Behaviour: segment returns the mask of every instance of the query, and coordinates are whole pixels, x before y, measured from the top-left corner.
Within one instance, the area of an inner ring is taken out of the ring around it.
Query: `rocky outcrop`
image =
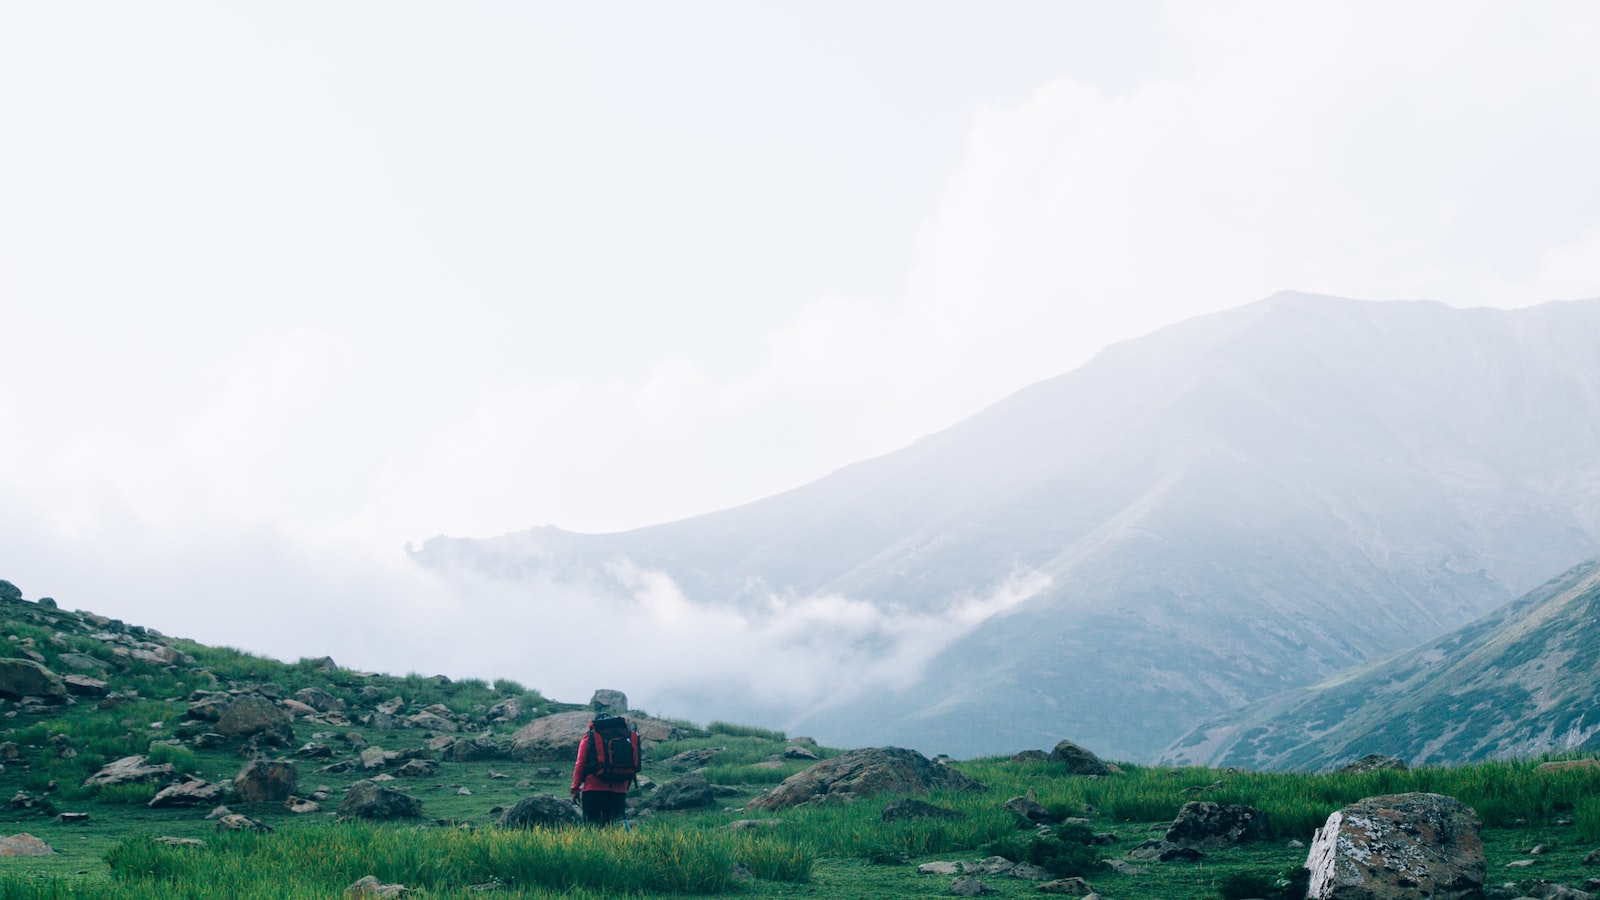
[[[1486,861],[1480,834],[1481,823],[1474,811],[1454,798],[1428,793],[1411,793],[1367,798],[1333,813],[1313,839],[1306,866],[1311,870],[1310,900],[1398,900],[1402,898],[1427,897],[1433,900],[1466,900],[1477,895],[1485,883]]]
[[[240,800],[247,803],[280,802],[295,794],[298,788],[298,769],[292,761],[256,759],[246,764],[234,779],[234,785]]]
[[[1101,776],[1112,774],[1116,771],[1090,751],[1068,740],[1061,740],[1049,754],[1048,759],[1054,762],[1062,763],[1069,774]]]
[[[223,801],[230,792],[232,787],[229,783],[215,783],[187,776],[185,780],[162,789],[146,804],[151,808],[211,806]]]
[[[597,689],[591,697],[590,708],[596,712],[605,712],[614,715],[621,715],[628,712],[628,699],[622,691],[611,689]]]
[[[338,807],[338,817],[343,818],[360,818],[378,820],[421,817],[422,813],[422,801],[396,790],[364,780],[353,783]]]
[[[529,828],[538,826],[555,827],[580,824],[583,819],[570,802],[548,793],[541,793],[523,799],[501,815],[498,824],[503,827]]]
[[[1272,837],[1269,817],[1264,811],[1242,804],[1222,804],[1206,801],[1189,801],[1183,806],[1166,833],[1165,840],[1178,845],[1200,849],[1213,849],[1251,840],[1263,840]]]
[[[14,835],[0,837],[0,857],[36,856],[53,855],[58,852],[44,841],[28,833],[24,832]]]
[[[67,689],[61,677],[41,664],[28,659],[7,658],[0,660],[0,697],[15,699],[34,697],[48,701],[60,701],[67,697]]]
[[[871,748],[853,751],[819,763],[791,776],[775,788],[751,801],[745,808],[753,810],[775,810],[828,800],[843,801],[881,794],[923,795],[934,789],[975,790],[983,787],[955,770],[930,760],[915,751],[901,748]]]

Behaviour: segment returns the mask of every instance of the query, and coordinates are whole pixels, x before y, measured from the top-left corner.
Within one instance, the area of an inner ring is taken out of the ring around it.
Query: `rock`
[[[53,702],[64,700],[68,692],[63,679],[54,672],[37,662],[28,659],[6,658],[0,660],[0,696],[17,700],[27,697],[34,697]]]
[[[820,762],[788,778],[775,788],[746,804],[748,810],[779,810],[832,797],[844,799],[882,794],[922,795],[935,788],[968,791],[983,788],[954,769],[930,760],[913,750],[898,748],[872,748],[851,751],[837,757]]]
[[[344,892],[344,896],[348,898],[370,898],[399,897],[409,893],[409,889],[403,885],[396,883],[383,883],[373,875],[367,875],[350,885]]]
[[[1306,864],[1312,873],[1308,895],[1309,900],[1345,900],[1399,897],[1428,897],[1434,900],[1465,900],[1483,888],[1487,864],[1480,835],[1481,824],[1475,812],[1454,798],[1428,793],[1410,793],[1367,798],[1332,814],[1313,839]]]
[[[109,687],[107,682],[94,678],[77,674],[69,673],[61,678],[66,689],[72,695],[98,698],[106,696],[109,692]]]
[[[1038,885],[1035,889],[1039,893],[1055,894],[1076,897],[1087,897],[1095,893],[1094,889],[1084,879],[1077,877],[1071,877],[1048,882]]]
[[[11,602],[22,602],[23,596],[22,592],[11,582],[4,580],[0,580],[0,601]]]
[[[929,818],[955,820],[965,819],[965,814],[956,810],[940,807],[917,799],[900,799],[892,802],[885,806],[881,815],[881,821],[885,823],[921,818]]]
[[[609,689],[599,689],[594,692],[590,702],[590,708],[595,712],[606,712],[615,715],[621,715],[628,712],[628,703],[626,695],[621,691]]]
[[[83,786],[102,786],[138,783],[169,778],[175,774],[174,768],[169,764],[150,765],[148,756],[138,755],[121,758],[109,764],[84,780]]]
[[[80,652],[70,651],[59,655],[60,664],[77,670],[104,672],[111,668],[109,663],[92,656]]]
[[[790,745],[786,747],[782,755],[783,759],[793,760],[812,761],[816,761],[821,758],[817,753],[806,747]]]
[[[1117,859],[1104,860],[1104,866],[1119,874],[1133,876],[1142,875],[1146,874],[1148,870],[1130,864],[1123,860]]]
[[[498,824],[502,827],[528,828],[537,826],[556,827],[581,824],[582,818],[571,802],[548,793],[541,793],[523,799],[501,815]]]
[[[1588,866],[1600,865],[1600,850],[1593,850],[1584,856],[1581,864]]]
[[[663,765],[674,768],[693,768],[708,765],[719,753],[723,752],[723,748],[700,748],[682,752],[662,761]]]
[[[295,751],[295,757],[312,760],[327,759],[331,758],[333,754],[332,747],[315,741],[311,741],[303,745]]]
[[[64,812],[58,814],[54,819],[60,824],[87,824],[90,820],[90,814],[86,813],[72,812]]]
[[[511,755],[518,760],[532,762],[560,760],[570,767],[575,758],[578,745],[593,718],[593,713],[580,710],[537,718],[517,731],[512,738]],[[628,715],[626,720],[640,735],[642,744],[647,748],[654,744],[682,736],[682,730],[672,723],[644,716]]]
[[[291,796],[284,801],[284,807],[290,812],[296,814],[304,814],[313,813],[319,811],[320,807],[318,803],[312,800],[293,796]]]
[[[520,699],[512,698],[497,703],[490,707],[485,714],[488,721],[492,723],[506,722],[513,723],[521,720],[528,712],[526,705]]]
[[[1198,861],[1205,857],[1204,853],[1195,848],[1182,846],[1168,841],[1151,839],[1143,842],[1128,852],[1128,858],[1140,860],[1165,862],[1182,861]]]
[[[742,819],[726,824],[723,828],[729,831],[770,831],[785,825],[782,819]]]
[[[1008,874],[1015,865],[1012,861],[1000,856],[992,856],[981,860],[963,863],[962,870],[965,874],[978,875],[995,875]]]
[[[0,857],[37,856],[53,855],[57,852],[44,841],[26,832],[8,836],[0,836]]]
[[[187,780],[165,787],[150,800],[147,806],[153,808],[185,807],[216,804],[229,793],[231,786],[225,783],[213,783],[197,778],[187,777]]]
[[[1047,824],[1052,820],[1048,811],[1043,805],[1032,799],[1021,796],[1009,799],[1003,807],[1018,816],[1022,823],[1029,825]]]
[[[292,695],[293,699],[320,713],[333,712],[342,712],[346,709],[344,701],[319,688],[313,687],[307,687],[297,691]]]
[[[506,758],[507,749],[501,745],[489,733],[467,738],[439,738],[447,743],[438,751],[447,762],[469,762]]]
[[[1509,862],[1505,864],[1505,868],[1523,868],[1530,867],[1536,864],[1538,860],[1530,859],[1522,859]]]
[[[1272,836],[1269,818],[1264,811],[1242,804],[1224,805],[1207,801],[1190,801],[1182,807],[1165,836],[1168,842],[1200,849],[1213,849],[1247,841],[1268,839]]]
[[[432,760],[412,759],[403,764],[396,770],[396,774],[403,777],[424,777],[434,775],[438,768],[438,764]]]
[[[193,739],[193,745],[195,749],[215,749],[224,746],[228,739],[222,735],[210,732],[206,732],[198,735]]]
[[[206,841],[194,838],[187,838],[163,835],[154,837],[153,840],[157,843],[168,846],[202,848],[206,846]]]
[[[1030,749],[1018,753],[1011,757],[1011,762],[1016,763],[1037,762],[1049,760],[1049,754],[1042,750],[1036,749]]]
[[[953,896],[969,897],[997,893],[995,889],[987,885],[977,878],[970,876],[961,876],[954,879],[949,892]]]
[[[1593,895],[1587,891],[1576,889],[1569,885],[1559,883],[1543,882],[1526,891],[1526,896],[1540,900],[1592,900]]]
[[[422,801],[394,789],[367,781],[358,781],[351,785],[338,808],[338,817],[343,818],[385,819],[414,818],[422,816]]]
[[[1068,773],[1078,775],[1111,775],[1115,770],[1088,750],[1067,740],[1063,740],[1057,744],[1048,757],[1051,761],[1063,763]]]
[[[1579,771],[1600,769],[1600,759],[1589,758],[1555,761],[1543,763],[1538,766],[1535,771],[1541,773],[1550,773],[1570,771]]]
[[[216,820],[215,828],[219,831],[254,831],[264,833],[268,833],[272,831],[271,827],[259,821],[244,815],[235,813],[229,813]]]
[[[458,726],[455,722],[431,712],[423,711],[408,717],[403,721],[404,727],[421,729],[438,732],[454,732],[458,730]]]
[[[1031,881],[1044,881],[1049,879],[1049,874],[1045,869],[1026,863],[1018,863],[1006,873],[1013,878]]]
[[[954,861],[937,861],[923,864],[918,867],[918,873],[922,875],[936,875],[943,876],[959,874],[962,870],[962,864]]]
[[[375,712],[393,716],[398,714],[405,706],[405,701],[400,697],[394,697],[388,700],[376,705]]]
[[[245,803],[278,802],[285,800],[298,790],[298,770],[296,764],[287,760],[276,760],[258,759],[248,762],[235,777],[234,783],[239,799]]]
[[[216,728],[217,732],[231,738],[242,738],[253,737],[267,742],[288,746],[294,741],[292,718],[288,712],[257,692],[236,697],[223,711],[217,721]]]
[[[297,700],[291,699],[285,699],[278,701],[279,705],[289,713],[292,718],[302,718],[317,715],[317,710],[310,706]]]
[[[1394,770],[1403,771],[1408,768],[1406,762],[1400,758],[1378,754],[1369,754],[1340,768],[1337,772],[1357,774],[1383,770]]]
[[[234,698],[225,692],[197,692],[198,696],[191,694],[191,702],[186,713],[189,717],[209,722],[215,722],[219,720],[223,713],[232,702]]]
[[[678,779],[662,784],[647,802],[646,807],[660,811],[668,811],[709,807],[715,805],[715,798],[711,786],[705,777],[699,774],[690,774]]]

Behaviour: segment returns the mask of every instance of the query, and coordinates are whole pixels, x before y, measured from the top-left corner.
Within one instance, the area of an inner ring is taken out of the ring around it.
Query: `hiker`
[[[601,713],[590,724],[590,728],[579,744],[571,788],[572,797],[575,802],[580,801],[586,823],[598,827],[604,826],[616,819],[625,817],[627,791],[636,780],[640,765],[639,736],[623,718]]]

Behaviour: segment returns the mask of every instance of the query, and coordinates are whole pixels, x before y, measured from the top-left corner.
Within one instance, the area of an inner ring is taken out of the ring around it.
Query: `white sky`
[[[259,622],[244,610],[293,598],[326,614],[316,639],[377,665],[399,658],[326,632],[406,608],[425,620],[445,601],[400,587],[403,544],[436,535],[487,536],[540,524],[602,532],[664,521],[767,496],[948,425],[1030,382],[1072,369],[1107,343],[1288,288],[1360,297],[1508,306],[1600,295],[1600,12],[1596,3],[483,3],[69,4],[0,2],[0,574],[26,591],[191,636],[289,655],[323,653],[302,630]]]

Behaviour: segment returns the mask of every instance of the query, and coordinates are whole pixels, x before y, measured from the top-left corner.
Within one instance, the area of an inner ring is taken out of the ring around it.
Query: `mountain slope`
[[[1557,750],[1600,749],[1600,559],[1576,567],[1503,608],[1417,648],[1317,684],[1278,696],[1207,722],[1169,748],[1162,758],[1173,763],[1300,769],[1327,768],[1371,752],[1394,755],[1419,764],[1530,756]]]
[[[483,541],[434,539],[416,555],[426,565],[529,584],[553,580],[627,594],[626,572],[664,572],[690,602],[770,618],[809,598],[840,597],[900,617],[948,620],[888,675],[879,669],[853,694],[832,694],[788,709],[789,725],[845,745],[892,742],[961,755],[1047,746],[1064,734],[1121,758],[1149,758],[1198,720],[1431,638],[1513,598],[1600,548],[1600,302],[1554,304],[1517,311],[1458,310],[1431,303],[1374,303],[1286,293],[1113,347],[1072,373],[1032,386],[942,433],[776,497],[692,519],[614,535],[579,535],[548,528]],[[859,666],[896,649],[895,630],[863,635]],[[717,707],[751,715],[738,706],[738,672]],[[693,711],[705,698],[684,694],[671,705]]]

